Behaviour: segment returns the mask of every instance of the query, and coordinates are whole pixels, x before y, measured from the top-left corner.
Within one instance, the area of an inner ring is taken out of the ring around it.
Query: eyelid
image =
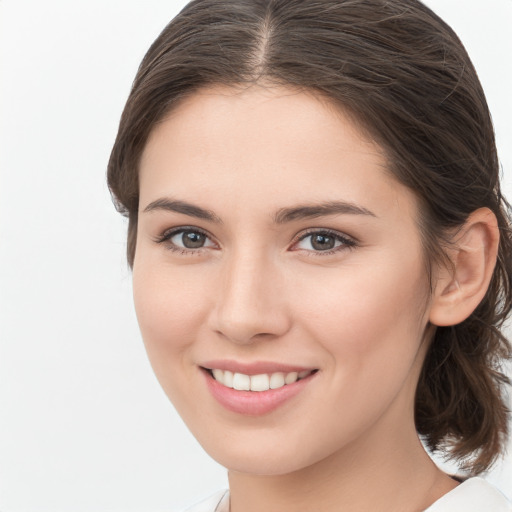
[[[312,254],[316,256],[329,255],[340,251],[352,249],[358,245],[358,240],[351,236],[339,231],[328,228],[308,228],[295,236],[290,247],[291,251],[304,251]],[[213,246],[205,246],[197,248],[186,248],[178,246],[170,241],[174,236],[187,231],[200,233],[205,236],[208,240],[218,248],[218,244],[213,236],[207,231],[197,226],[186,225],[184,226],[178,226],[164,230],[161,234],[154,237],[154,242],[160,244],[166,244],[170,250],[178,251],[183,254],[188,253],[193,253],[197,254],[206,249],[211,249]],[[324,234],[333,237],[342,244],[329,250],[322,251],[318,251],[307,249],[293,249],[297,244],[308,237],[317,234]]]
[[[297,251],[302,250],[319,256],[332,254],[341,251],[356,248],[359,244],[358,240],[351,236],[339,231],[328,228],[309,228],[306,230],[301,232],[295,236],[292,242],[291,249]],[[293,249],[298,243],[310,236],[316,234],[324,234],[332,237],[343,243],[341,245],[332,249],[323,251],[317,251],[305,249]]]
[[[203,235],[214,244],[218,247],[218,245],[213,236],[205,230],[196,226],[188,225],[183,226],[178,226],[164,230],[161,234],[156,236],[153,238],[154,242],[161,244],[166,244],[167,242],[169,248],[182,252],[190,252],[197,253],[204,249],[211,248],[211,246],[195,248],[195,249],[179,247],[174,244],[170,242],[171,238],[178,234],[188,231],[196,232]]]

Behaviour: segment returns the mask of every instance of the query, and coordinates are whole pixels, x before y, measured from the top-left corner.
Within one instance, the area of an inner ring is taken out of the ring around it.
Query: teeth
[[[215,380],[219,381],[223,381],[223,374],[224,374],[223,370],[217,369],[213,369],[212,372],[215,379]]]
[[[238,373],[235,373],[233,379],[233,389],[238,390],[250,390],[251,384],[251,380],[250,376]]]
[[[223,382],[225,386],[232,388],[233,388],[233,386],[234,374],[230,371],[224,371],[223,374],[223,379],[216,379],[220,381],[218,382]],[[222,369],[218,371],[222,372]]]
[[[285,384],[290,385],[288,384],[292,384],[297,381],[298,377],[298,373],[296,372],[289,372],[285,377]]]
[[[268,375],[266,374],[262,374],[260,375],[251,376],[250,379],[250,390],[253,391],[265,391],[269,389],[269,383],[270,379]]]
[[[275,373],[271,375],[270,380],[270,389],[276,389],[281,387],[285,385],[285,375],[282,373]]]
[[[211,369],[212,373],[215,380],[227,387],[237,390],[261,392],[271,389],[276,389],[295,383],[296,381],[308,376],[313,372],[310,370],[306,370],[299,372],[290,372],[288,373],[278,372],[270,374],[261,374],[251,376],[239,373],[233,373],[227,370]]]

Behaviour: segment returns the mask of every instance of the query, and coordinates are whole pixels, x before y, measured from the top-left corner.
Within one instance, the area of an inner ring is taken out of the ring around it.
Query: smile
[[[261,392],[278,389],[284,386],[292,384],[311,375],[316,370],[305,370],[298,372],[277,372],[269,374],[248,375],[241,373],[234,373],[228,370],[216,369],[211,369],[210,372],[214,379],[225,387],[241,391],[246,391]]]
[[[253,416],[265,415],[279,408],[302,392],[306,388],[312,386],[311,382],[317,380],[318,369],[295,368],[285,365],[263,363],[245,364],[223,362],[213,363],[200,367],[205,378],[207,387],[213,397],[223,408],[238,414]]]

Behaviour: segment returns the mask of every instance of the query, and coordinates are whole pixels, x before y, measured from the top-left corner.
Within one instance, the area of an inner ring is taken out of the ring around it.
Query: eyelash
[[[315,257],[322,257],[332,255],[345,250],[352,250],[357,247],[358,244],[356,240],[338,232],[330,229],[311,228],[302,233],[295,238],[292,247],[304,240],[313,235],[325,235],[333,238],[342,244],[329,250],[319,251],[309,250],[305,250],[308,256]],[[298,251],[302,249],[294,249]]]
[[[316,235],[325,235],[333,238],[342,244],[330,250],[319,251],[300,249],[291,249],[297,251],[301,250],[306,252],[309,256],[316,257],[329,256],[345,250],[351,250],[359,245],[356,240],[331,229],[312,228],[295,237],[292,244],[292,247],[311,236]],[[197,233],[203,235],[210,240],[212,240],[211,236],[205,231],[199,228],[192,226],[181,226],[181,227],[170,229],[155,238],[155,242],[161,244],[165,244],[168,249],[182,255],[191,255],[189,254],[200,255],[206,248],[203,246],[195,249],[178,247],[170,241],[173,237],[181,233],[190,232]]]
[[[212,238],[207,232],[199,228],[192,226],[180,226],[180,227],[167,230],[155,238],[155,242],[161,244],[165,244],[167,249],[182,255],[200,255],[205,249],[205,247],[201,247],[193,249],[180,247],[169,241],[174,237],[180,233],[191,232],[200,234],[211,240]]]

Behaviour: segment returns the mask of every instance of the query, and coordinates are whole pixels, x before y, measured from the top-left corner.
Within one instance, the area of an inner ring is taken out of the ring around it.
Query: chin
[[[276,476],[290,474],[300,470],[307,466],[307,464],[296,461],[291,457],[284,460],[271,459],[270,461],[267,457],[262,457],[261,454],[252,458],[245,458],[238,456],[226,456],[217,458],[213,457],[216,461],[230,471],[234,472],[259,476]]]
[[[293,473],[315,464],[329,454],[314,453],[310,442],[307,447],[303,442],[302,448],[308,448],[307,452],[301,453],[299,449],[301,445],[285,446],[270,446],[264,447],[255,439],[253,443],[232,443],[227,438],[222,442],[204,443],[202,445],[206,452],[218,463],[230,471],[247,474],[262,476],[275,476]]]

